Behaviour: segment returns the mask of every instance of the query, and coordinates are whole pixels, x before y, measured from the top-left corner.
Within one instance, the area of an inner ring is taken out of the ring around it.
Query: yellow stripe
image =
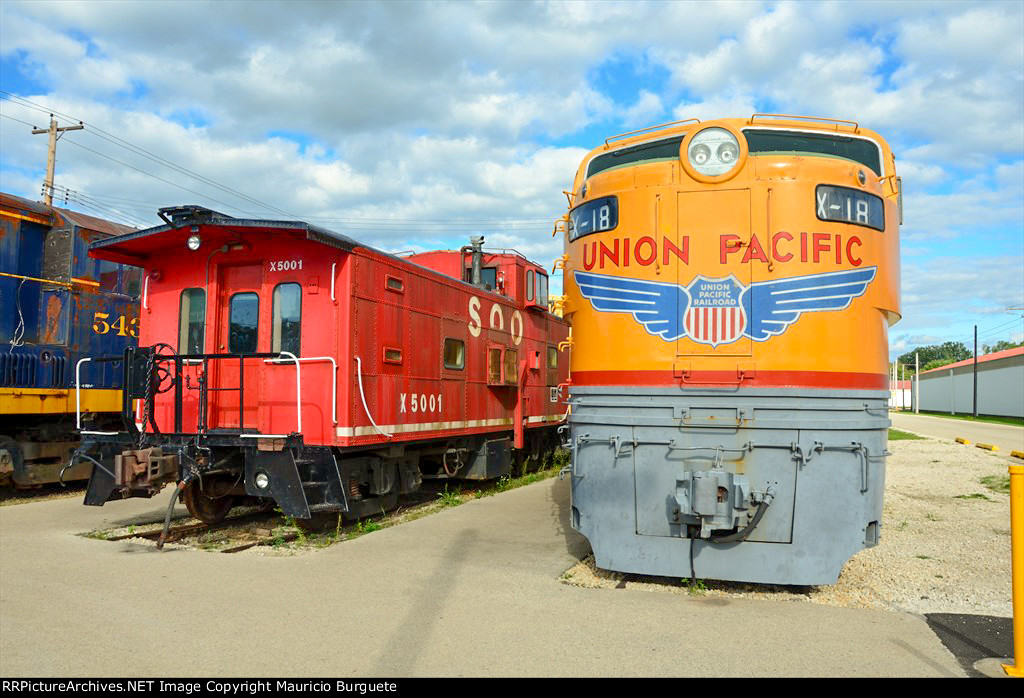
[[[28,221],[45,225],[50,225],[50,221],[49,219],[36,216],[31,216],[10,212],[3,209],[0,213],[1,216]]]
[[[17,414],[21,415],[38,414],[56,414],[75,413],[75,390],[14,388],[2,388],[0,392],[0,415]],[[81,394],[81,407],[84,412],[110,412],[117,413],[121,411],[122,394],[120,390],[104,389],[82,389]]]

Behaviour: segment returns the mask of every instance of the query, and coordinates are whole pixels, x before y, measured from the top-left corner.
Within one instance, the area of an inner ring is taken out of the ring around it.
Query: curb
[[[991,451],[997,451],[999,450],[998,446],[990,444],[976,443],[976,447]]]
[[[967,445],[969,445],[972,443],[968,440],[963,438],[957,437],[955,440],[955,442]]]
[[[1024,459],[1024,451],[1023,451],[1014,450],[1010,452],[1010,455],[1016,458],[1023,459]]]

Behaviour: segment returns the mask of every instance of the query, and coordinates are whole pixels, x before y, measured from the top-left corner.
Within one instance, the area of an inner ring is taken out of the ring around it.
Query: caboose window
[[[283,283],[275,287],[273,294],[273,300],[272,351],[277,352],[283,351],[292,353],[296,356],[300,356],[301,296],[301,286],[296,283]]]
[[[527,270],[526,277],[526,301],[533,301],[535,297],[534,280],[535,272],[532,270]]]
[[[492,385],[497,384],[501,384],[501,372],[502,368],[501,364],[502,352],[500,348],[488,348],[488,359],[487,363],[488,375],[487,383]]]
[[[537,273],[537,303],[542,306],[547,307],[548,303],[548,278],[545,274]]]
[[[196,354],[203,353],[205,334],[205,310],[206,295],[203,289],[193,288],[183,290],[180,298],[179,331],[178,352],[184,354]]]
[[[229,321],[229,353],[253,353],[257,351],[257,340],[259,305],[259,299],[257,294],[252,292],[236,293],[230,298]]]
[[[517,353],[515,350],[507,349],[504,353],[504,382],[507,384],[517,384]]]
[[[488,290],[493,290],[497,288],[497,267],[483,267],[481,270],[481,284]],[[464,281],[468,283],[472,283],[472,270],[468,267],[465,271]]]
[[[558,365],[558,353],[556,347],[552,346],[547,346],[547,367],[550,369],[557,369]]]
[[[450,338],[445,338],[444,343],[444,368],[449,369],[462,370],[465,365],[465,344],[462,340]]]

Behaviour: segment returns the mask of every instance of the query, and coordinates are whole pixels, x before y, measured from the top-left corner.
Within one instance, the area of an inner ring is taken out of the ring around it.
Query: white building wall
[[[978,364],[978,413],[985,415],[1024,417],[1024,354],[985,362]],[[922,410],[962,414],[971,414],[973,410],[973,365],[969,364],[951,369],[941,369],[920,375],[920,397]]]

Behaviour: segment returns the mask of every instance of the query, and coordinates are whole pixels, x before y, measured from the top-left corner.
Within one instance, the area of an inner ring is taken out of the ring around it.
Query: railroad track
[[[228,518],[215,524],[207,524],[202,522],[173,526],[168,530],[168,534],[164,540],[165,543],[178,541],[186,537],[236,526],[247,522],[263,520],[277,517],[272,512],[254,512]],[[289,542],[299,538],[299,534],[295,532],[276,536],[270,536],[232,546],[219,552],[233,553],[261,545],[270,544],[277,542]],[[158,541],[163,531],[163,527],[145,531],[138,531],[106,537],[105,540],[114,542],[136,538]]]

